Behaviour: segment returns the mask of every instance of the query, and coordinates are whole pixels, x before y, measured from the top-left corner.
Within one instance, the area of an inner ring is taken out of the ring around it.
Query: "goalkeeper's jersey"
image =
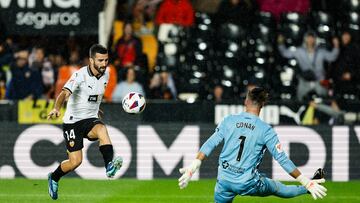
[[[214,148],[223,141],[224,143],[223,148],[219,157],[218,175],[218,179],[240,184],[244,184],[244,187],[253,184],[254,177],[257,176],[257,169],[262,160],[262,159],[267,148],[271,154],[288,173],[292,172],[296,167],[283,151],[277,136],[272,127],[261,120],[257,115],[244,112],[239,114],[225,117],[223,121],[219,124],[214,133],[202,146],[200,150],[203,153],[208,157]]]

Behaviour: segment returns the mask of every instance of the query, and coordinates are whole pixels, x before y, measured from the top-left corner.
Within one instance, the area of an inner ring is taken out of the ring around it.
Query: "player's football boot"
[[[325,177],[325,173],[323,169],[321,168],[320,168],[316,170],[312,178],[313,180],[316,179],[321,179]]]
[[[50,197],[54,200],[56,200],[58,197],[58,193],[57,195],[58,189],[58,182],[57,182],[53,180],[51,175],[53,174],[51,173],[49,173],[48,176],[48,190]]]
[[[114,158],[113,161],[109,162],[106,168],[106,173],[107,177],[112,178],[121,167],[123,162],[123,159],[122,158],[118,156],[119,157]]]

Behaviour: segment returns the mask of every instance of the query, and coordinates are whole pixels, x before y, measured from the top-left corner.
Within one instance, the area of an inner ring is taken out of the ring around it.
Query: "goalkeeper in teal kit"
[[[182,189],[186,187],[192,176],[200,167],[202,161],[211,154],[212,150],[223,141],[225,143],[219,157],[219,162],[217,182],[215,188],[215,202],[221,203],[226,202],[231,202],[236,195],[266,196],[273,195],[285,198],[290,198],[305,194],[310,193],[314,199],[323,198],[326,194],[326,188],[319,184],[325,182],[322,169],[318,169],[312,179],[305,177],[301,173],[283,151],[277,136],[271,126],[261,121],[259,117],[260,111],[266,102],[268,95],[264,88],[256,87],[248,92],[245,102],[246,111],[236,115],[232,115],[225,117],[223,121],[219,124],[214,133],[202,146],[196,158],[190,166],[180,169],[180,173],[184,174],[179,178],[179,187]],[[266,177],[257,170],[259,166],[266,150],[268,150],[277,162],[281,165],[284,170],[301,183],[299,186],[291,185],[287,186],[278,181],[270,179]]]

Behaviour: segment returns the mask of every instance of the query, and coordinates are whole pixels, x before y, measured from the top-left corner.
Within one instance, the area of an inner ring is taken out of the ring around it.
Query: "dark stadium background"
[[[324,167],[327,172],[326,178],[334,183],[334,190],[342,194],[338,181],[348,184],[358,184],[360,177],[360,79],[360,0],[183,0],[179,1],[171,0],[70,0],[46,1],[24,0],[0,0],[0,183],[8,179],[9,188],[24,184],[23,178],[43,181],[53,166],[66,157],[64,144],[61,133],[61,119],[50,123],[45,116],[52,108],[54,100],[70,75],[80,67],[88,64],[88,48],[95,43],[100,43],[108,47],[110,52],[110,81],[101,107],[104,111],[104,122],[111,126],[118,143],[118,152],[124,153],[129,158],[120,176],[136,187],[135,179],[153,179],[176,185],[178,169],[193,159],[201,144],[207,139],[224,116],[242,111],[247,90],[256,85],[264,86],[270,92],[270,100],[260,117],[278,130],[280,139],[287,143],[285,149],[291,158],[308,176],[319,167]],[[302,47],[307,33],[316,35],[316,48],[330,51],[335,48],[334,39],[339,40],[339,53],[334,62],[324,61],[324,78],[312,81],[327,90],[324,96],[311,91],[303,98],[297,98],[299,79],[306,76],[295,58],[285,58],[279,51],[280,43],[293,50]],[[141,86],[147,100],[146,110],[138,115],[128,115],[121,109],[121,97],[114,96],[126,92],[126,88],[115,90],[120,83],[128,87],[135,82]],[[96,173],[101,167],[101,157],[94,142],[89,144],[84,158],[88,164],[82,169],[68,175],[76,181],[80,177],[84,179],[106,179],[104,175]],[[200,170],[199,192],[202,184],[214,184],[201,179],[216,178],[218,148]],[[292,180],[274,162],[267,153],[261,168],[269,177],[285,180]],[[18,53],[25,50],[28,54],[25,59],[27,71],[22,72],[16,63],[24,59]],[[0,192],[0,202],[16,202],[8,192]],[[135,81],[126,81],[128,68],[136,71]],[[133,34],[128,39],[124,34],[124,25],[130,25]],[[209,199],[193,199],[193,201],[211,201],[213,185],[209,185]],[[150,170],[142,170],[142,164],[151,160]],[[353,193],[347,201],[359,201]],[[162,153],[175,152],[172,156],[164,157]],[[189,200],[199,194],[189,194]],[[154,142],[147,143],[149,136]],[[345,42],[350,35],[350,44]],[[144,149],[149,156],[143,156]],[[41,195],[37,198],[48,198]],[[337,200],[329,198],[329,202]]]

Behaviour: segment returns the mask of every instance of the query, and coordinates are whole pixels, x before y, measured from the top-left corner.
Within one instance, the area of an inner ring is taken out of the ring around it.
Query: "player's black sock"
[[[51,175],[53,180],[57,182],[58,182],[60,178],[68,173],[69,172],[63,172],[61,168],[61,163],[56,170],[51,174],[53,175]]]
[[[101,145],[99,148],[100,152],[102,153],[105,165],[105,169],[106,168],[108,163],[112,161],[114,152],[113,150],[113,146],[110,144],[106,145]]]

